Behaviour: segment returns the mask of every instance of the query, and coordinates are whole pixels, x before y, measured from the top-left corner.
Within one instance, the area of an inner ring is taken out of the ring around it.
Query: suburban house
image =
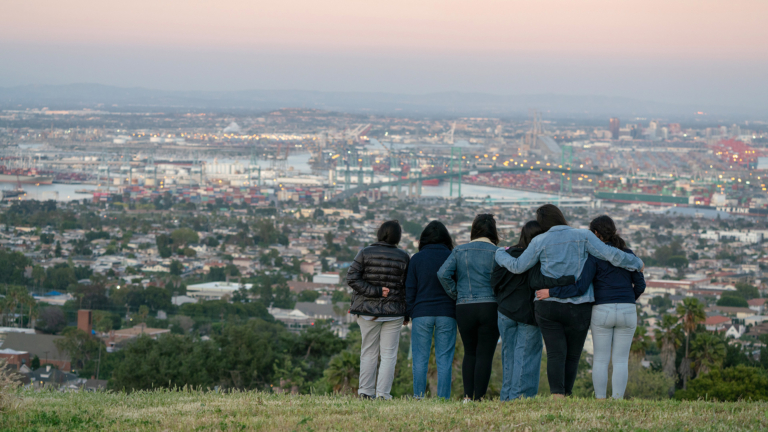
[[[724,330],[726,325],[731,323],[731,319],[724,316],[717,315],[706,318],[704,323],[706,330],[711,331],[720,331]]]
[[[747,301],[749,308],[750,309],[754,311],[759,315],[763,314],[764,311],[765,313],[766,307],[766,300],[768,299],[763,298],[760,298],[756,299],[752,299]]]
[[[121,343],[140,336],[142,335],[146,335],[155,340],[160,334],[170,333],[170,329],[149,328],[143,323],[128,329],[112,330],[102,336],[107,347],[107,352],[113,352],[119,350]]]
[[[191,285],[187,286],[187,296],[193,298],[200,300],[219,300],[226,295],[231,296],[242,287],[244,287],[248,290],[252,289],[252,284],[243,284],[235,282],[210,282],[206,283]]]
[[[746,331],[746,326],[742,324],[725,324],[725,337],[730,338],[739,339]]]

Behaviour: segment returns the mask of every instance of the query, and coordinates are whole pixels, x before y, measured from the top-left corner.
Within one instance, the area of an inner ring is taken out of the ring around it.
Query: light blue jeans
[[[522,397],[535,397],[538,392],[542,351],[542,335],[539,327],[518,322],[511,319],[498,312],[498,326],[502,342],[502,354],[503,378],[500,396],[501,401],[513,400]]]
[[[426,392],[428,367],[432,344],[432,338],[434,333],[436,363],[438,380],[437,389],[437,396],[446,399],[450,399],[451,393],[452,370],[457,332],[457,324],[455,318],[440,316],[414,317],[412,324],[412,334],[411,338],[413,362],[413,390],[415,398],[423,398]]]
[[[623,399],[628,379],[628,360],[631,346],[637,323],[637,313],[635,304],[622,303],[596,305],[592,307],[591,328],[594,349],[593,372],[593,383],[596,399],[606,399],[609,361],[613,364],[612,383],[612,398],[617,399]]]

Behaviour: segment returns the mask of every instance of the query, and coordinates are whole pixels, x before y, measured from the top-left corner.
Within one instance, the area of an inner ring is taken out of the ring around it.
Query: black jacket
[[[406,316],[406,297],[405,282],[410,258],[406,252],[385,242],[377,242],[363,249],[358,253],[348,271],[347,278],[348,285],[353,289],[350,312],[352,314],[385,317]],[[382,297],[382,286],[390,289],[388,297]]]
[[[537,325],[534,317],[533,300],[535,296],[535,291],[531,286],[539,286],[547,288],[573,284],[576,279],[571,275],[555,279],[544,276],[541,272],[541,264],[537,263],[534,267],[521,274],[514,274],[495,263],[491,281],[491,285],[497,298],[499,312],[512,320],[529,325]],[[521,248],[513,247],[505,252],[517,259],[525,250]]]

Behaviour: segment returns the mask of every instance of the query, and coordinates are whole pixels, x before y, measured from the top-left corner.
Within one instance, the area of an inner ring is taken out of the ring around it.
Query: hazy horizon
[[[498,95],[540,94],[609,96],[687,105],[759,107],[768,93],[763,77],[768,74],[768,27],[760,24],[768,9],[768,2],[753,0],[719,1],[627,1],[583,0],[444,2],[440,1],[365,3],[334,0],[325,2],[296,1],[266,2],[229,1],[212,4],[201,1],[116,1],[104,3],[91,0],[64,2],[38,0],[4,5],[5,24],[0,30],[0,55],[4,60],[0,73],[0,87],[89,83],[166,90],[230,91],[251,89],[420,94],[443,92],[482,93]]]

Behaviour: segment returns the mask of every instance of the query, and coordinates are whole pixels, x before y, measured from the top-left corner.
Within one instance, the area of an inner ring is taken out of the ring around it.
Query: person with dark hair
[[[480,214],[474,219],[471,230],[469,243],[456,247],[437,273],[441,284],[449,296],[456,301],[456,318],[465,352],[462,364],[462,371],[465,401],[482,399],[486,393],[490,377],[493,358],[499,336],[497,321],[497,304],[490,281],[494,263],[494,254],[499,241],[494,216],[490,214]]]
[[[590,255],[581,273],[580,279],[573,285],[540,290],[536,292],[537,299],[543,300],[550,297],[567,298],[581,295],[589,289],[590,283],[594,289],[594,303],[592,309],[590,326],[594,343],[593,382],[596,399],[606,399],[609,363],[613,364],[612,389],[612,398],[622,400],[628,379],[628,361],[632,342],[637,324],[636,301],[645,290],[645,281],[642,273],[627,271]],[[629,254],[634,254],[618,234],[614,222],[609,216],[603,215],[592,220],[589,228],[600,240]]]
[[[500,399],[504,401],[513,400],[522,397],[534,397],[538,394],[542,348],[542,336],[534,316],[533,302],[535,297],[531,284],[552,287],[571,284],[576,280],[570,275],[554,279],[542,275],[539,263],[523,274],[514,274],[495,263],[491,283],[498,302],[498,327],[501,333],[503,378]],[[512,257],[519,257],[528,246],[533,238],[544,232],[537,221],[529,221],[523,226],[518,243],[505,251]]]
[[[517,258],[511,257],[502,247],[496,251],[495,258],[498,264],[513,273],[520,274],[532,268],[537,262],[541,262],[541,270],[544,275],[553,278],[572,274],[578,279],[589,255],[609,262],[615,266],[629,270],[642,272],[644,265],[638,257],[607,245],[598,239],[593,232],[585,229],[574,229],[569,227],[561,211],[550,203],[537,209],[537,221],[546,232],[534,238],[524,252]],[[581,295],[563,299],[552,297],[535,302],[534,309],[536,320],[541,330],[547,350],[547,370],[551,393],[556,397],[563,397],[571,394],[577,373],[579,360],[588,331],[594,299],[594,292],[591,286]],[[531,285],[536,289],[545,287]]]
[[[450,255],[453,248],[453,241],[444,224],[438,221],[432,221],[423,230],[419,239],[418,252],[411,257],[406,280],[406,315],[412,322],[411,342],[413,361],[413,398],[422,399],[426,392],[428,366],[434,332],[435,359],[437,370],[437,397],[450,399],[451,392],[452,370],[457,330],[455,301],[448,296],[437,277],[437,272]]]
[[[410,259],[407,253],[397,247],[401,237],[401,227],[397,221],[387,221],[378,229],[377,242],[360,250],[348,270],[347,283],[353,291],[349,313],[358,315],[357,323],[360,327],[362,338],[358,395],[362,398],[374,398],[391,399],[390,393],[393,382],[399,344],[401,326],[406,324],[405,280]],[[377,375],[377,367],[379,355],[381,359]]]

